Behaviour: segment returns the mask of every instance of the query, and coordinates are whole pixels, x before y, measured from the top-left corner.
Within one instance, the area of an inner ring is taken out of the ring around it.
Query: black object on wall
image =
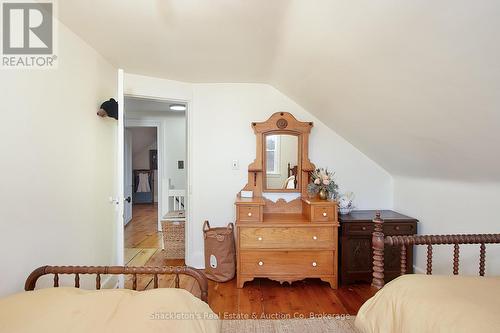
[[[157,170],[158,168],[157,154],[157,150],[149,150],[149,160],[150,170]]]
[[[102,103],[100,109],[97,113],[98,116],[103,117],[107,117],[105,116],[111,117],[117,120],[118,120],[118,105],[117,101],[113,98],[110,98],[109,100]]]

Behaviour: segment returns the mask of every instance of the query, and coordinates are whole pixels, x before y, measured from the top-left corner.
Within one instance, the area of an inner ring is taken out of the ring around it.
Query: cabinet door
[[[364,237],[347,237],[346,247],[345,260],[344,262],[347,268],[347,274],[358,273],[367,273],[371,272],[372,260],[371,239]]]

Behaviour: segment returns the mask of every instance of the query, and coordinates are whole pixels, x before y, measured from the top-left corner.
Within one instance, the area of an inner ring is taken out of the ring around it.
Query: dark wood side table
[[[376,212],[375,210],[358,210],[346,215],[339,215],[340,228],[339,229],[339,268],[341,284],[351,284],[357,282],[371,282],[372,278],[372,244],[371,239],[374,226],[373,220]],[[381,212],[381,217],[384,221],[384,233],[387,236],[398,235],[410,235],[417,234],[417,219],[403,215],[393,211],[385,210]],[[385,254],[385,283],[399,276],[400,270],[400,258],[399,249],[395,247],[386,247]],[[408,247],[407,252],[407,273],[413,273],[413,247]]]

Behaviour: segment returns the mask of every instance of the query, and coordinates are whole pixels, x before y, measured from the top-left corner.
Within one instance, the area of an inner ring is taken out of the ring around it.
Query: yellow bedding
[[[132,332],[136,333],[157,332],[204,332],[208,333],[219,332],[220,328],[220,322],[217,317],[210,309],[208,305],[184,290],[180,289],[155,289],[141,292],[119,289],[92,291],[70,288],[50,288],[16,294],[0,300],[0,332],[55,332],[67,333],[88,332]]]
[[[473,277],[461,276],[432,276],[412,274],[402,276],[390,282],[360,308],[355,322],[356,328],[362,332],[381,332],[385,333],[394,332],[416,333],[433,332],[449,332],[453,333],[466,332],[500,332],[500,278]]]

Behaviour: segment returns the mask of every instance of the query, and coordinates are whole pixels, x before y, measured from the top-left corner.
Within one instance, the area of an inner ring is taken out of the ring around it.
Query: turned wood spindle
[[[133,290],[137,290],[137,274],[133,274],[132,279],[132,286]]]
[[[154,287],[155,289],[158,288],[158,274],[154,274]]]
[[[96,289],[99,290],[101,289],[101,278],[100,274],[96,274]]]
[[[480,248],[480,261],[479,274],[480,276],[484,276],[485,274],[485,261],[486,251],[486,247],[484,243],[481,243]]]
[[[55,273],[54,276],[54,280],[53,278],[54,284],[53,282],[53,287],[59,287],[59,277],[58,273]]]
[[[175,288],[179,288],[179,274],[177,273],[175,277]]]
[[[428,275],[432,275],[432,267],[433,251],[432,244],[428,244],[427,247],[427,269],[426,274]]]
[[[404,245],[401,245],[400,258],[400,262],[401,274],[399,275],[405,275],[406,271],[407,262],[406,257],[407,252],[406,249],[406,245],[402,244]]]
[[[458,275],[459,271],[459,244],[454,244],[454,248],[453,263],[453,273],[454,275]]]
[[[377,210],[375,218],[373,221],[375,225],[374,227],[374,231],[372,234],[373,263],[373,271],[372,275],[373,277],[372,282],[372,286],[378,289],[382,288],[384,285],[384,246],[383,221],[381,218],[379,210],[378,212]]]

